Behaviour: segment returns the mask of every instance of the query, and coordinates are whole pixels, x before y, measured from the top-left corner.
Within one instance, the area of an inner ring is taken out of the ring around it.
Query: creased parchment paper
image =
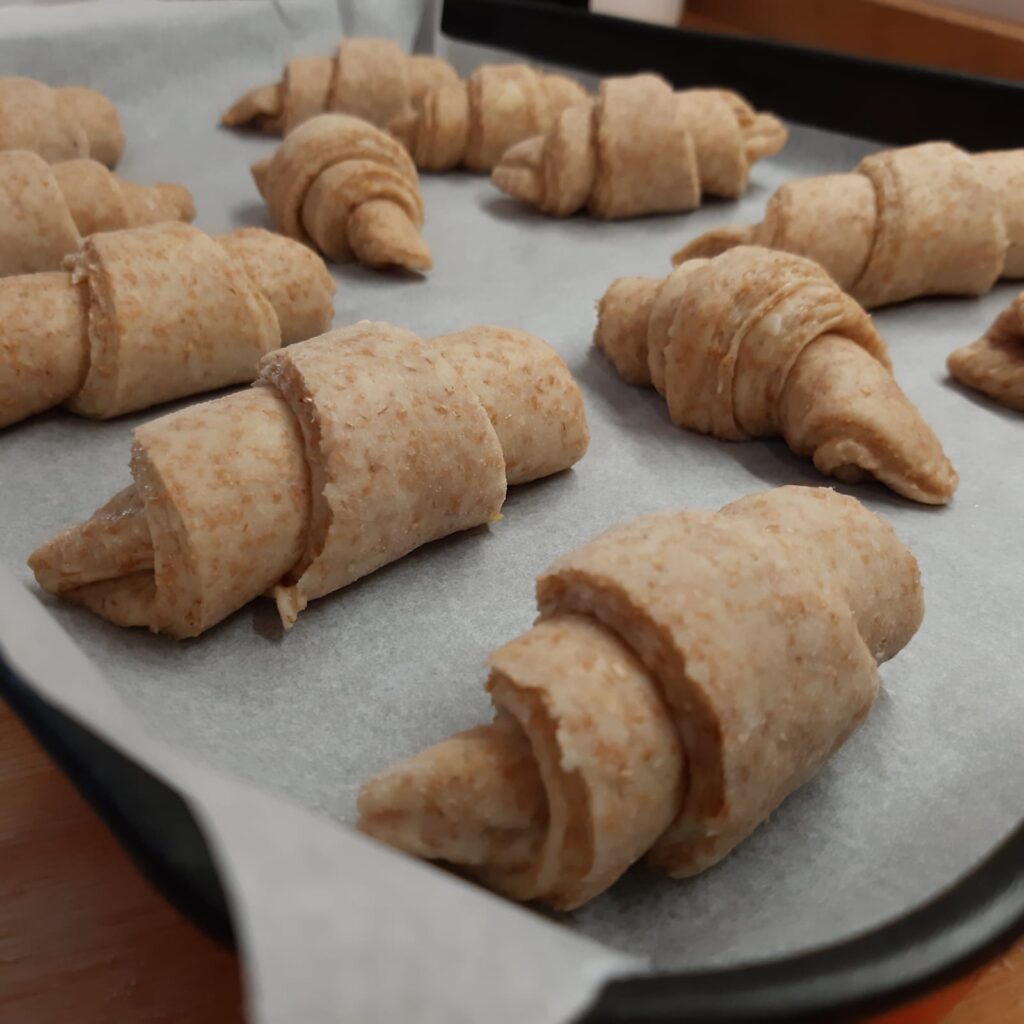
[[[0,433],[0,561],[12,572],[0,582],[0,645],[41,691],[177,786],[195,809],[220,858],[244,945],[254,1019],[261,1021],[557,1021],[571,1018],[610,973],[731,964],[804,949],[879,923],[929,897],[982,857],[1022,816],[1024,537],[1024,422],[947,383],[943,359],[952,348],[976,337],[1017,290],[1005,284],[984,299],[916,302],[877,314],[902,385],[937,430],[963,481],[951,507],[926,510],[869,485],[847,489],[891,521],[922,562],[928,610],[923,628],[908,649],[882,669],[884,692],[866,724],[820,774],[721,866],[692,881],[670,882],[638,867],[607,894],[573,915],[552,920],[503,903],[451,876],[378,847],[350,832],[357,787],[366,776],[456,730],[489,719],[483,658],[533,621],[532,580],[551,560],[616,521],[668,506],[717,507],[750,491],[784,483],[827,484],[780,443],[729,444],[676,430],[656,394],[626,387],[590,345],[596,300],[616,275],[667,273],[671,251],[715,224],[757,220],[770,191],[789,177],[850,168],[871,144],[796,127],[784,153],[755,167],[750,194],[737,204],[711,202],[690,215],[616,223],[550,220],[505,199],[483,178],[456,173],[422,180],[435,269],[424,278],[337,267],[336,323],[386,319],[428,337],[485,321],[533,331],[559,348],[583,386],[593,437],[590,453],[572,472],[511,492],[500,523],[437,543],[310,607],[285,637],[270,603],[256,603],[195,641],[183,643],[110,626],[82,610],[38,598],[24,559],[50,533],[89,514],[128,479],[130,432],[154,411],[103,424],[53,412]],[[275,77],[288,54],[329,51],[344,21],[332,3],[223,0],[5,10],[0,23],[0,68],[62,82],[83,82],[108,91],[121,110],[129,145],[119,171],[132,179],[182,181],[195,192],[199,226],[215,232],[268,220],[247,170],[276,140],[217,130],[217,114],[245,88]],[[438,40],[465,71],[479,54]],[[416,18],[403,10],[404,42],[415,32]]]

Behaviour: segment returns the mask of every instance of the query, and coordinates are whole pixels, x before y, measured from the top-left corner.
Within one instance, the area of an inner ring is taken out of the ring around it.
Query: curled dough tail
[[[948,356],[947,366],[950,373],[958,382],[983,394],[1009,408],[1024,412],[1024,293],[1000,314],[985,334],[975,342],[957,349]]]
[[[756,226],[727,226],[709,231],[688,243],[672,255],[672,265],[678,265],[688,260],[698,258],[710,258],[721,254],[736,246],[753,244],[755,238]]]
[[[432,266],[431,254],[417,227],[402,207],[386,199],[377,199],[359,205],[351,214],[348,227],[348,241],[357,260],[362,264],[373,267],[395,266],[418,271],[429,270]]]
[[[825,333],[803,350],[791,371],[782,394],[779,416],[782,435],[795,453],[811,457],[818,470],[850,484],[871,476],[906,498],[927,504],[945,504],[951,499],[959,480],[939,441],[900,388],[889,370],[858,344],[840,335]]]
[[[283,122],[282,112],[283,104],[280,82],[256,87],[246,92],[220,115],[220,122],[224,127],[252,126],[269,134],[280,134]]]

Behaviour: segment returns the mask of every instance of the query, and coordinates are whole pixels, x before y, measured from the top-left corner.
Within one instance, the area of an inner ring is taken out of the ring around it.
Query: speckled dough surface
[[[887,349],[866,313],[811,260],[754,246],[739,246],[713,259],[689,259],[666,278],[622,278],[612,284],[600,301],[594,341],[630,384],[653,386],[664,396],[675,424],[731,441],[781,435],[796,453],[810,456],[821,471],[849,482],[873,477],[912,500],[933,504],[946,503],[956,489],[957,477],[937,438],[894,381]]]
[[[759,159],[777,153],[785,143],[786,127],[770,114],[757,113],[740,96],[727,90],[695,89],[676,92],[659,75],[640,75],[602,79],[596,99],[588,107],[576,106],[562,112],[549,132],[524,140],[506,151],[491,173],[494,185],[514,198],[534,204],[546,213],[565,217],[585,208],[594,216],[609,219],[691,210],[699,205],[703,193],[736,199],[746,191],[750,167]]]
[[[486,64],[473,71],[466,81],[446,84],[430,88],[412,113],[392,125],[392,129],[408,148],[419,168],[432,171],[445,171],[461,165],[478,172],[490,172],[508,148],[523,140],[548,131],[567,108],[588,104],[587,94],[577,82],[562,75],[548,74],[524,64]]]
[[[566,469],[584,456],[589,438],[579,390],[559,356],[538,338],[483,325],[430,343],[389,324],[362,322],[266,356],[257,388],[157,419],[136,431],[132,457],[135,496],[117,495],[91,518],[42,545],[30,559],[40,585],[124,626],[142,625],[178,637],[196,636],[262,593],[273,592],[283,622],[290,627],[309,601],[346,586],[429,541],[495,520],[504,501],[507,483],[521,483]],[[528,367],[535,377],[530,387],[520,386]]]
[[[190,192],[181,185],[167,184],[144,186],[123,180],[92,159],[74,159],[51,166],[33,152],[25,150],[0,151],[0,276],[61,269],[64,257],[80,248],[83,237],[102,231],[111,231],[169,221],[193,221],[195,209]]]
[[[511,897],[573,909],[601,892],[646,852],[655,866],[675,876],[693,875],[715,864],[817,770],[866,716],[879,690],[877,664],[900,652],[920,626],[924,609],[917,562],[886,524],[854,500],[824,489],[783,488],[745,497],[717,512],[662,512],[619,525],[557,561],[537,581],[538,625],[491,655],[488,687],[496,710],[495,723],[430,748],[367,782],[360,795],[361,829],[411,853],[455,863]]]
[[[124,138],[117,110],[106,96],[94,89],[77,86],[55,88],[30,78],[0,76],[0,149],[31,150],[50,163],[89,157],[111,168],[117,165],[124,148]]]
[[[693,240],[676,253],[674,261],[713,256],[741,243],[761,245],[812,258],[821,264],[840,285],[868,309],[926,295],[978,295],[989,291],[999,277],[1024,277],[1024,149],[971,155],[946,142],[935,142],[872,154],[861,161],[855,172],[786,182],[769,200],[763,221],[753,226],[717,228]]]
[[[279,346],[324,331],[332,321],[334,284],[317,255],[295,242],[260,229],[244,229],[218,239],[185,224],[166,223],[135,229],[101,233],[86,239],[80,251],[67,258],[67,271],[6,277],[0,281],[0,428],[62,402],[79,415],[105,419],[182,397],[254,380],[260,357]]]
[[[446,60],[428,55],[407,55],[393,40],[372,38],[341,39],[334,57],[299,57],[289,61],[279,82],[254,88],[243,95],[221,116],[221,124],[230,127],[253,127],[271,134],[287,134],[308,118],[327,112],[350,114],[383,128],[396,121],[404,123],[429,89],[459,82],[457,74]]]
[[[408,154],[395,139],[359,118],[340,114],[324,114],[309,120],[289,135],[271,157],[253,165],[252,174],[278,229],[288,236],[312,243],[333,262],[357,261],[375,267],[396,266],[423,271],[431,266],[431,255],[419,232],[424,216],[417,172]]]

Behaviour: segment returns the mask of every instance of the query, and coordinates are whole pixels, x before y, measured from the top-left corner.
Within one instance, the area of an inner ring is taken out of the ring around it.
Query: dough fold
[[[104,419],[189,395],[254,380],[260,357],[281,345],[320,333],[332,322],[334,284],[318,256],[302,245],[260,229],[248,228],[215,239],[188,225],[171,223],[97,234],[85,239],[81,251],[66,258],[67,271],[9,277],[0,280],[0,428],[62,402],[81,415]]]
[[[454,68],[442,58],[423,55],[406,55],[393,40],[373,38],[342,39],[334,57],[299,57],[288,62],[278,83],[256,87],[239,98],[221,117],[221,124],[231,127],[252,127],[271,134],[286,134],[309,118],[327,112],[338,112],[361,118],[386,129],[392,121],[407,117],[429,89],[459,81]]]
[[[711,230],[686,245],[673,258],[673,262],[715,256],[736,245],[755,244],[811,258],[823,266],[839,285],[867,309],[926,295],[976,295],[986,293],[1000,277],[1024,277],[1024,149],[971,155],[946,142],[935,142],[869,155],[850,173],[795,180],[782,185],[769,200],[761,224]]]
[[[878,666],[908,644],[924,616],[918,564],[887,524],[851,498],[820,488],[784,487],[748,496],[714,513],[681,510],[656,513],[614,527],[558,561],[537,579],[538,624],[490,655],[488,687],[495,709],[495,722],[457,735],[389,768],[364,784],[359,797],[361,830],[418,856],[450,862],[504,895],[572,910],[602,892],[641,856],[672,876],[689,876],[716,864],[816,772],[866,717],[879,690]]]
[[[65,256],[80,249],[83,236],[168,221],[191,222],[196,213],[190,192],[181,185],[167,184],[145,186],[123,180],[92,159],[71,160],[51,166],[35,153],[25,150],[0,151],[0,276],[60,269]]]
[[[1024,293],[1021,293],[997,318],[981,338],[952,352],[947,359],[947,367],[952,377],[962,384],[1013,410],[1024,412]]]
[[[571,79],[561,75],[543,73],[526,64],[480,66],[467,79],[430,88],[406,115],[392,122],[391,130],[406,146],[420,170],[445,171],[461,165],[478,172],[490,172],[509,148],[523,140],[550,131],[564,110],[588,102],[586,91]]]
[[[116,108],[102,93],[86,87],[74,86],[55,88],[30,78],[10,76],[0,78],[0,150],[31,150],[50,163],[89,157],[110,168],[115,167],[124,149],[124,138]]]
[[[286,138],[272,157],[252,166],[253,177],[269,208],[275,227],[288,236],[314,245],[334,262],[357,261],[376,268],[391,265],[423,271],[431,266],[431,255],[419,232],[423,222],[423,206],[416,170],[406,150],[393,138],[359,118],[338,114],[323,114],[306,122]]]
[[[925,504],[948,503],[959,481],[937,438],[893,378],[887,350],[868,316],[818,265],[807,259],[754,246],[740,246],[712,259],[695,259],[685,262],[666,278],[622,278],[612,284],[599,304],[595,343],[630,383],[654,386],[665,398],[674,424],[734,442],[755,437],[783,437],[795,453],[811,457],[819,471],[850,483],[873,477],[901,495]]]
[[[290,627],[309,601],[343,587],[425,543],[497,519],[508,484],[567,469],[584,455],[589,438],[579,389],[564,364],[544,341],[523,333],[482,326],[429,343],[388,324],[362,322],[265,356],[256,388],[190,407],[146,424],[135,431],[131,465],[134,483],[84,522],[73,526],[37,549],[28,560],[42,588],[83,605],[119,625],[139,625],[180,638],[198,635],[261,594],[273,594],[284,626]],[[536,381],[522,387],[528,366],[536,367]]]
[[[584,208],[594,216],[609,219],[688,210],[698,207],[703,193],[736,199],[746,191],[750,167],[758,159],[778,152],[786,141],[786,128],[770,114],[756,113],[739,95],[725,90],[697,89],[673,92],[668,82],[655,74],[603,79],[597,97],[588,105],[576,105],[562,112],[549,132],[526,139],[506,151],[491,173],[494,185],[510,196],[535,205],[549,215],[568,216]]]

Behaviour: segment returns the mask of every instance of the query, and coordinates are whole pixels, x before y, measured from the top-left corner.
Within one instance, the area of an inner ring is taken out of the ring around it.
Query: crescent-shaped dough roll
[[[104,419],[174,399],[253,380],[261,357],[278,346],[322,332],[332,321],[334,283],[317,255],[298,243],[255,227],[215,238],[185,224],[161,224],[137,229],[97,234],[86,239],[81,252],[67,258],[68,271],[0,278],[0,428],[60,403],[82,415]]]
[[[937,438],[893,378],[887,350],[868,316],[818,265],[805,258],[743,245],[712,259],[688,260],[666,278],[622,278],[612,284],[599,304],[595,343],[630,383],[652,385],[665,397],[673,423],[727,440],[782,436],[795,453],[811,457],[819,471],[850,483],[873,477],[901,495],[923,503],[944,504],[950,499],[959,481]]]
[[[925,295],[976,295],[986,293],[1000,277],[1024,277],[1024,149],[971,156],[949,143],[936,142],[876,153],[863,159],[855,172],[788,181],[770,198],[760,225],[715,229],[686,244],[673,258],[674,262],[714,256],[736,245],[755,244],[811,258],[823,266],[842,288],[868,309]]]
[[[418,856],[450,862],[504,895],[572,910],[602,892],[641,856],[672,876],[694,875],[721,860],[820,768],[868,714],[879,688],[877,665],[898,653],[914,635],[924,614],[917,562],[886,524],[855,500],[825,489],[786,487],[744,497],[716,513],[667,510],[617,526],[559,560],[537,580],[538,623],[489,657],[494,723],[461,733],[392,767],[364,784],[359,799],[361,830]]]
[[[65,256],[80,249],[83,236],[167,221],[191,221],[196,214],[191,195],[184,186],[171,184],[139,185],[121,179],[92,159],[72,160],[51,166],[34,152],[12,150],[0,152],[0,276],[60,269]]]
[[[952,377],[962,384],[987,396],[996,402],[1014,410],[1024,412],[1024,292],[997,317],[981,338],[952,352],[947,359],[947,366]]]
[[[563,75],[546,74],[526,65],[504,65],[484,65],[476,69],[465,82],[458,81],[430,89],[405,116],[392,121],[390,129],[410,151],[418,168],[431,171],[445,171],[461,165],[478,172],[490,172],[508,148],[523,140],[550,130],[564,109],[589,102],[585,89]]]
[[[253,127],[271,134],[286,134],[309,118],[330,111],[356,116],[384,129],[393,120],[405,117],[429,89],[458,81],[458,75],[447,61],[439,57],[405,54],[396,43],[388,39],[355,38],[341,40],[334,57],[299,57],[288,62],[280,82],[255,88],[241,97],[221,116],[221,124],[232,127]]]
[[[495,520],[503,503],[507,486],[566,469],[583,456],[589,439],[579,388],[556,353],[539,338],[484,326],[428,342],[391,325],[363,322],[271,354],[262,361],[258,387],[167,415],[136,429],[132,457],[133,484],[93,515],[37,549],[29,561],[41,586],[124,626],[142,626],[180,638],[198,635],[261,594],[273,594],[286,629],[309,601],[343,587],[429,541]],[[524,385],[528,366],[536,367],[536,379]]]
[[[423,206],[416,170],[407,152],[395,139],[361,119],[341,114],[324,114],[307,121],[286,137],[272,157],[252,165],[253,178],[266,201],[276,228],[290,237],[312,244],[334,262],[356,261],[374,267],[397,266],[424,271],[431,266],[431,255],[419,232],[423,222]]]
[[[786,128],[770,114],[756,113],[739,95],[725,90],[694,89],[674,93],[667,81],[653,74],[603,79],[596,99],[588,106],[577,105],[562,112],[549,132],[524,140],[506,151],[491,174],[494,185],[510,196],[533,204],[547,214],[564,217],[583,209],[600,218],[618,218],[694,209],[704,193],[736,199],[746,191],[751,164],[780,150],[786,141]]]
[[[124,138],[116,108],[102,93],[86,87],[74,86],[54,88],[31,78],[0,76],[0,150],[31,150],[50,163],[88,157],[113,168],[123,152]]]

